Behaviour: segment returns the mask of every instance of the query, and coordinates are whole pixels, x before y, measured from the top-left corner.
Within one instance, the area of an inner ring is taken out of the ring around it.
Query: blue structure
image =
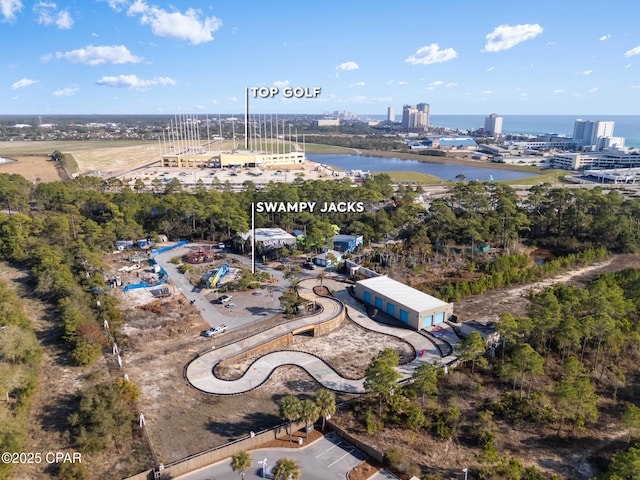
[[[219,284],[222,279],[229,271],[229,265],[225,262],[217,271],[215,275],[208,280],[208,286],[211,288],[215,287]]]
[[[354,251],[357,247],[359,245],[363,244],[363,235],[353,235],[339,234],[334,236],[333,240],[334,250],[343,253],[350,253]]]

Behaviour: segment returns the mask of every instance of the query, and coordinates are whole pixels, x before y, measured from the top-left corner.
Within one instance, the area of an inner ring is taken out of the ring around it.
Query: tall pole
[[[248,141],[249,137],[248,134],[249,112],[249,89],[247,86],[245,89],[245,150],[248,150]]]
[[[255,204],[256,203],[252,202],[251,219],[251,229],[252,227],[251,234],[252,238],[251,239],[251,256],[252,274],[256,275],[255,274],[255,245],[256,241],[255,228]]]

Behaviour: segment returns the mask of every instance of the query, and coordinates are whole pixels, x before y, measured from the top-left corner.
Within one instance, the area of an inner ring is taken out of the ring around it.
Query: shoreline
[[[473,160],[457,157],[442,157],[430,156],[412,153],[369,150],[350,149],[352,153],[346,153],[344,147],[338,147],[341,150],[320,152],[306,152],[307,154],[320,155],[345,155],[366,156],[388,158],[397,158],[403,160],[414,160],[422,163],[445,164],[485,168],[494,168],[500,170],[516,171],[528,173],[541,173],[543,170],[537,167],[512,165],[488,161],[477,160]]]

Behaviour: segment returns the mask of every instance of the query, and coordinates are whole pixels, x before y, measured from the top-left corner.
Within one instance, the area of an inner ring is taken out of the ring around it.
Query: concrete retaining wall
[[[293,334],[289,333],[282,336],[264,343],[255,347],[249,349],[234,356],[221,361],[218,365],[225,366],[239,360],[256,356],[261,356],[274,351],[285,349],[294,342]]]
[[[243,450],[247,451],[261,447],[266,443],[277,438],[280,435],[284,434],[287,430],[286,424],[257,433],[252,438],[249,434],[246,438],[229,443],[204,452],[199,453],[164,466],[161,478],[175,478],[179,476],[226,459],[230,459],[230,457]],[[154,480],[154,470],[146,470],[124,480]],[[292,425],[293,431],[297,431],[305,427],[305,422],[294,422]]]

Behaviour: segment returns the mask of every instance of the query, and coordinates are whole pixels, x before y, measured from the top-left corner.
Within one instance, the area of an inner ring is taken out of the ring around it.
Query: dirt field
[[[19,174],[29,181],[34,181],[40,183],[44,183],[60,181],[61,179],[55,162],[50,160],[48,156],[7,156],[15,162],[0,163],[0,173],[13,174]]]

